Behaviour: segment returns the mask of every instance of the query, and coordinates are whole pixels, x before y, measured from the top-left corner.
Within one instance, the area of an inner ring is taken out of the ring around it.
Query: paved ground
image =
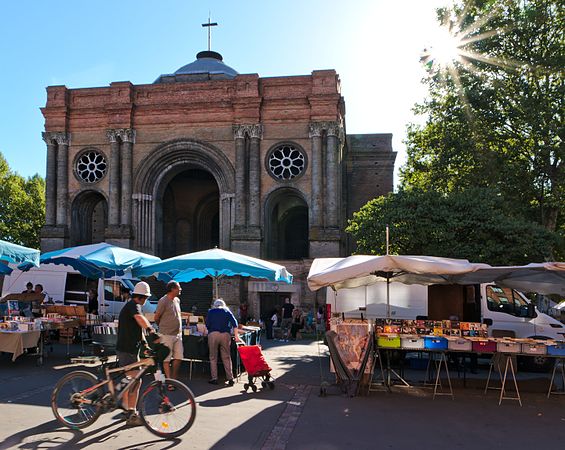
[[[55,383],[64,373],[75,368],[65,364],[64,347],[60,346],[43,367],[36,367],[34,357],[21,357],[13,364],[6,355],[0,356],[0,449],[90,448],[97,449],[164,449],[176,447],[184,449],[339,449],[346,448],[429,449],[446,448],[469,449],[515,449],[538,448],[548,450],[565,448],[565,396],[554,396],[548,400],[542,392],[547,388],[547,380],[529,376],[520,378],[524,407],[512,401],[499,406],[496,391],[483,396],[480,379],[471,379],[466,390],[456,379],[455,401],[445,396],[432,400],[429,389],[395,388],[392,393],[374,392],[370,396],[351,398],[343,397],[337,388],[331,387],[326,398],[319,397],[320,375],[320,362],[317,342],[281,343],[266,345],[265,353],[277,378],[277,388],[273,391],[244,394],[241,383],[231,387],[212,387],[206,383],[207,374],[197,367],[192,381],[185,380],[197,396],[198,408],[196,421],[191,430],[177,440],[165,441],[151,434],[143,427],[127,428],[122,421],[112,420],[113,414],[106,414],[87,430],[75,431],[60,427],[54,419],[49,406],[50,394]],[[322,346],[322,370],[324,378],[328,380],[326,348]],[[408,374],[414,380],[424,376],[420,371]]]

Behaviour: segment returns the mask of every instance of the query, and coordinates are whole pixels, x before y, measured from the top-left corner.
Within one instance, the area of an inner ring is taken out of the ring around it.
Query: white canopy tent
[[[560,262],[535,263],[524,266],[514,266],[494,267],[487,264],[474,263],[464,260],[427,256],[389,255],[380,256],[370,255],[355,255],[345,258],[327,258],[315,259],[311,267],[308,278],[308,285],[313,292],[324,287],[331,287],[335,290],[359,287],[387,281],[387,311],[390,312],[390,301],[388,287],[391,281],[407,284],[429,285],[436,284],[476,284],[492,282],[502,286],[511,288],[524,292],[534,292],[542,294],[556,294],[565,295],[565,263]]]

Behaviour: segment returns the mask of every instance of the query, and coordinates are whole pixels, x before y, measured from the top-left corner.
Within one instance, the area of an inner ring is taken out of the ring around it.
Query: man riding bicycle
[[[144,332],[152,333],[154,331],[149,322],[142,312],[142,307],[151,294],[149,285],[145,282],[140,282],[136,284],[132,293],[132,298],[125,304],[120,313],[119,318],[117,343],[116,350],[119,366],[123,367],[136,362],[140,360],[139,354],[141,349],[145,348],[146,342]],[[139,392],[141,385],[141,381],[131,387],[124,397],[123,406],[126,411],[126,425],[133,426],[144,425],[136,410]],[[126,373],[127,376],[135,377],[137,369]]]

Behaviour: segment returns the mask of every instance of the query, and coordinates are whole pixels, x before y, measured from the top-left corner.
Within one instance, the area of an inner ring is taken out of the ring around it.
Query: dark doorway
[[[179,173],[170,180],[165,189],[162,202],[162,231],[157,244],[158,255],[165,258],[211,248],[219,245],[219,188],[213,176],[208,171],[197,169],[190,169]]]
[[[107,202],[103,195],[94,191],[87,191],[78,195],[73,202],[71,212],[72,219],[71,230],[71,239],[72,245],[85,245],[103,242],[105,238],[105,229],[108,224]]]
[[[280,310],[283,304],[286,297],[290,298],[292,294],[286,293],[260,293],[260,316],[261,320],[265,321],[270,319],[275,309]]]
[[[308,207],[302,198],[296,193],[290,190],[285,190],[276,193],[274,197],[270,198],[267,205],[266,242],[265,250],[267,258],[278,260],[290,260],[303,258],[307,258],[309,254],[308,221]]]

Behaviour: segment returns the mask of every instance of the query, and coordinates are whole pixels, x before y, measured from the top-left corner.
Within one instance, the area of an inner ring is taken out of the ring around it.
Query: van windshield
[[[524,297],[518,292],[509,288],[504,288],[490,284],[487,288],[487,306],[489,310],[499,312],[510,314],[519,317],[529,317],[529,310],[528,303]]]

